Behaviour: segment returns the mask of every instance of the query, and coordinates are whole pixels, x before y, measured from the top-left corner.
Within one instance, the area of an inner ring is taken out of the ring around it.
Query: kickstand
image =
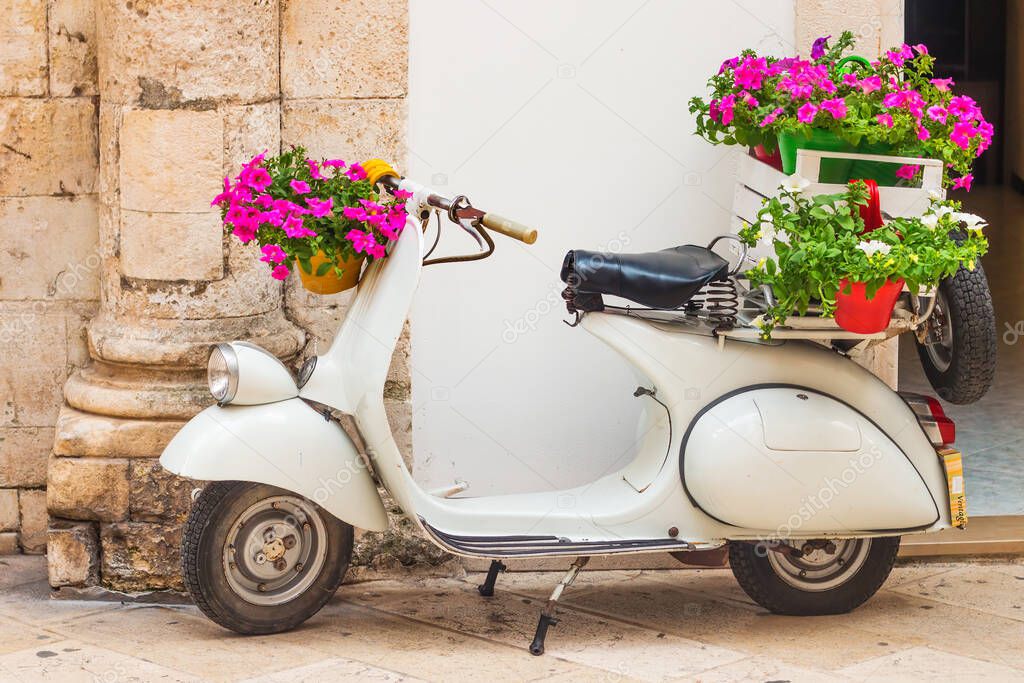
[[[484,583],[478,586],[478,591],[481,596],[490,597],[494,596],[494,589],[498,573],[506,571],[507,567],[499,560],[492,560],[486,575]]]
[[[554,617],[556,605],[564,590],[572,584],[582,569],[589,561],[590,557],[579,557],[574,561],[566,574],[553,590],[545,607],[540,615],[534,639],[529,648],[530,653],[535,656],[543,655],[545,648],[545,640],[548,628],[557,624],[558,620]]]

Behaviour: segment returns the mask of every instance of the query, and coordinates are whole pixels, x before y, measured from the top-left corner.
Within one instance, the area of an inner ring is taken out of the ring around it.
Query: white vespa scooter
[[[374,183],[411,192],[408,225],[386,259],[374,262],[364,274],[348,313],[328,352],[308,360],[296,378],[274,355],[244,341],[216,345],[208,362],[210,387],[217,404],[196,415],[165,448],[160,464],[175,474],[211,482],[197,496],[183,536],[183,568],[186,585],[198,607],[218,624],[244,634],[268,634],[293,628],[317,612],[341,584],[352,553],[353,527],[382,532],[389,522],[377,488],[382,485],[427,538],[450,553],[493,560],[481,593],[490,596],[504,558],[568,556],[576,558],[542,613],[530,652],[541,655],[557,599],[592,555],[671,552],[683,562],[724,564],[725,552],[740,586],[756,601],[775,613],[806,615],[840,613],[858,606],[877,591],[893,567],[901,535],[951,527],[949,482],[937,449],[949,442],[950,424],[923,399],[906,400],[835,347],[803,340],[726,339],[720,332],[735,325],[736,301],[714,294],[737,284],[726,260],[706,248],[689,245],[650,254],[618,255],[570,252],[563,268],[567,303],[582,327],[622,354],[646,380],[633,394],[646,403],[637,456],[625,468],[577,489],[469,498],[460,485],[441,493],[426,492],[413,479],[392,437],[382,396],[388,367],[424,264],[481,258],[494,252],[489,230],[532,244],[537,232],[472,207],[464,196],[451,201],[399,176],[381,161],[366,164]],[[488,247],[473,255],[425,260],[424,228],[433,212],[445,214]],[[601,295],[618,295],[641,305],[641,309],[603,305]],[[756,304],[758,292],[745,293],[743,306]],[[676,313],[676,320],[642,311]]]

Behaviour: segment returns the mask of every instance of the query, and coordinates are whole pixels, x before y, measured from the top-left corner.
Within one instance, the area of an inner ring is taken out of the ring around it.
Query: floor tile
[[[982,682],[1024,680],[1024,673],[1007,667],[922,646],[859,663],[840,671],[844,675],[857,681],[873,681],[878,680],[895,681],[955,680],[959,682]]]

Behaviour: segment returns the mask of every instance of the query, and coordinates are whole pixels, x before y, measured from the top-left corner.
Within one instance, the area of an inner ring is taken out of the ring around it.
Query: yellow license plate
[[[963,457],[960,451],[953,449],[942,449],[938,453],[943,463],[947,481],[952,525],[963,530],[966,526],[968,519],[966,507],[966,500],[964,482]]]

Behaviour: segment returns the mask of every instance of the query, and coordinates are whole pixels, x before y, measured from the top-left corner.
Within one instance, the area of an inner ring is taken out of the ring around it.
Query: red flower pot
[[[848,331],[860,334],[871,334],[883,331],[888,327],[894,306],[904,285],[904,279],[889,280],[878,290],[873,298],[867,299],[866,286],[863,282],[850,282],[844,278],[840,283],[840,288],[836,298],[837,306],[835,318],[838,325]],[[846,286],[850,286],[850,293],[845,295]]]
[[[864,179],[863,181],[867,187],[868,193],[868,203],[859,207],[859,212],[865,223],[865,228],[862,234],[865,234],[882,227],[884,223],[881,212],[880,203],[880,196],[877,181],[870,179]]]
[[[777,147],[773,153],[769,154],[763,145],[757,145],[753,150],[754,155],[758,160],[771,166],[777,170],[782,171],[783,167],[782,158],[780,152]]]

